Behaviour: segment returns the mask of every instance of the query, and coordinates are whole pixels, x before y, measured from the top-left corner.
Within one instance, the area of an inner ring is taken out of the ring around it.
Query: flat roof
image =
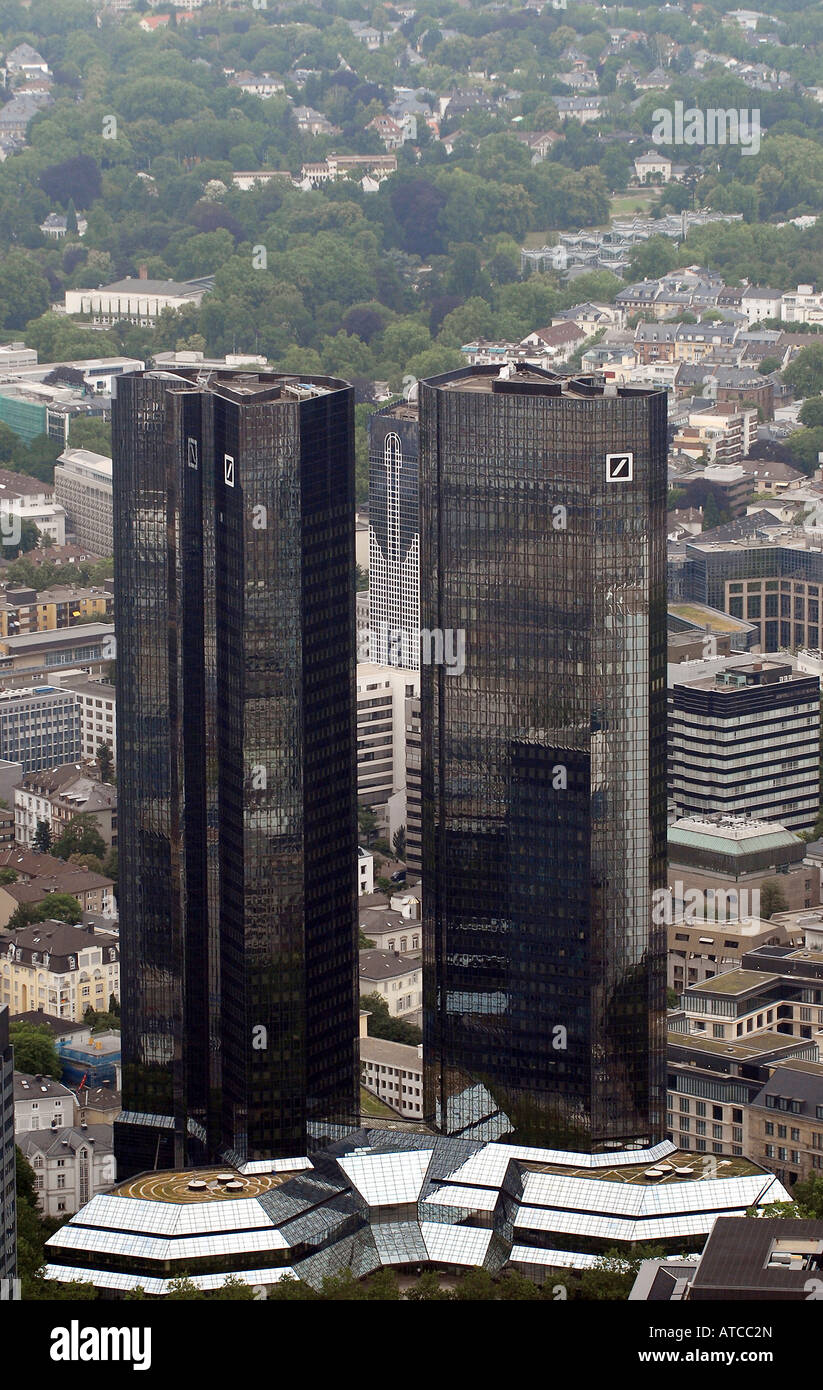
[[[787,1034],[782,1034],[772,1031],[762,1031],[749,1037],[730,1040],[722,1040],[700,1034],[689,1034],[669,1031],[667,1037],[668,1046],[692,1049],[716,1055],[734,1056],[740,1060],[746,1060],[765,1053],[773,1054],[775,1052],[813,1043],[814,1039],[800,1039]],[[789,1059],[794,1066],[795,1059]]]
[[[302,1170],[297,1164],[292,1171],[244,1174],[227,1163],[219,1167],[143,1173],[110,1189],[112,1195],[160,1202],[189,1203],[219,1200],[242,1200],[256,1197],[294,1177]],[[229,1189],[227,1182],[218,1180],[224,1175],[229,1176],[230,1181],[241,1183],[240,1189]],[[191,1182],[203,1183],[204,1187],[190,1188]]]
[[[517,394],[519,386],[539,396],[584,400],[665,396],[666,391],[655,387],[641,387],[611,384],[607,395],[605,385],[589,375],[564,376],[530,365],[513,363],[502,367],[497,364],[470,366],[424,380],[422,384],[435,389],[507,395]]]
[[[744,994],[756,988],[780,981],[782,977],[777,974],[768,974],[760,971],[732,970],[699,983],[689,986],[689,991],[700,991],[704,993]]]
[[[245,368],[214,369],[195,366],[167,365],[148,369],[133,376],[162,380],[195,390],[208,391],[241,402],[255,396],[260,401],[293,404],[334,392],[354,389],[343,379],[313,374],[298,375],[264,371],[253,367]]]

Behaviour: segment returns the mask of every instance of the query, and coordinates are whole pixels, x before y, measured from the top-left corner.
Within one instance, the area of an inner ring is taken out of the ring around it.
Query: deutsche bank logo
[[[633,481],[633,453],[629,452],[623,453],[610,453],[606,455],[606,479],[609,482]]]
[[[226,486],[235,487],[235,462],[234,457],[224,453],[224,479]]]
[[[198,467],[198,441],[190,436],[187,440],[187,446],[188,466],[196,470]]]

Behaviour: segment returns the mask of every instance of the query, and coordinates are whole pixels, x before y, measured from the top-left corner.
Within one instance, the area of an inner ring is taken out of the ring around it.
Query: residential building
[[[608,389],[542,371],[472,367],[420,384],[421,625],[466,631],[465,672],[421,664],[422,791],[424,912],[426,1122],[449,1135],[503,1136],[585,1151],[658,1141],[662,1134],[665,939],[652,920],[652,893],[665,884],[666,804],[664,781],[666,604],[665,585],[666,404],[663,392]]]
[[[17,1229],[16,1224],[16,1170],[13,1049],[9,1040],[9,1007],[0,1001],[0,1279],[13,1279],[16,1274]]]
[[[114,597],[110,588],[59,585],[48,589],[37,590],[23,586],[7,587],[0,599],[0,637],[15,636],[24,633],[51,631],[105,620],[111,615]]]
[[[649,150],[648,152],[634,160],[634,167],[636,176],[640,183],[668,183],[672,177],[672,160],[660,151]]]
[[[87,1204],[97,1193],[110,1187],[116,1179],[116,1164],[113,1148],[111,1127],[104,1125],[81,1125],[41,1132],[29,1132],[19,1136],[19,1147],[33,1169],[39,1205],[44,1216],[56,1219],[75,1212]]]
[[[56,1018],[80,1022],[89,1006],[98,1011],[106,1011],[111,995],[120,998],[119,947],[116,939],[86,928],[52,920],[47,920],[18,930],[0,944],[0,987],[3,1001],[15,1015],[37,1009]]]
[[[205,276],[186,281],[156,280],[148,278],[141,274],[137,279],[131,277],[94,289],[66,290],[64,303],[65,313],[89,316],[94,324],[113,324],[124,320],[144,326],[151,326],[165,309],[178,310],[189,307],[199,307],[204,295],[213,287],[213,277]]]
[[[92,1125],[102,1124],[111,1126],[122,1111],[121,1093],[110,1081],[104,1080],[102,1084],[93,1086],[88,1084],[80,1085],[76,1093],[78,1123]]]
[[[780,318],[784,323],[803,323],[818,324],[823,323],[823,292],[816,291],[812,284],[803,284],[798,286],[796,292],[782,294]]]
[[[33,847],[38,825],[41,821],[49,826],[53,842],[57,841],[73,817],[81,814],[95,827],[108,847],[117,846],[117,791],[114,785],[102,782],[80,763],[58,765],[50,769],[26,774],[15,791],[15,830],[17,843]]]
[[[404,956],[398,951],[381,950],[374,948],[359,951],[359,977],[361,998],[374,993],[378,994],[385,1000],[391,1017],[399,1017],[413,1013],[422,1006],[422,964],[418,957]]]
[[[356,936],[357,856],[354,631],[354,389],[334,378],[217,371],[204,383],[195,368],[134,374],[121,383],[113,410],[115,576],[118,598],[118,786],[126,789],[119,810],[119,894],[123,957],[124,1114],[115,1124],[118,1161],[126,1175],[159,1165],[205,1162],[234,1152],[242,1161],[305,1150],[311,1134],[343,1133],[358,1115]]]
[[[44,683],[37,686],[0,689],[0,755],[4,759],[22,764],[25,773],[36,772],[59,763],[76,762],[80,755],[80,716],[75,697],[72,693]],[[18,637],[0,643],[0,648],[24,640]]]
[[[65,542],[65,511],[54,499],[53,488],[36,479],[0,467],[0,535],[6,543],[16,543],[20,539],[22,523],[26,521],[33,522],[42,534],[50,537],[53,543],[62,546]]]
[[[740,303],[741,312],[745,315],[750,326],[767,319],[772,320],[781,318],[782,295],[780,291],[757,286],[748,286],[744,288]]]
[[[819,798],[820,687],[818,677],[796,672],[789,661],[735,657],[674,667],[670,678],[668,735],[669,793],[680,817],[703,816],[710,813],[739,814],[781,824],[791,831],[812,829],[817,817]]]
[[[14,1128],[17,1135],[28,1132],[74,1126],[76,1119],[76,1099],[74,1093],[66,1086],[48,1076],[35,1075],[14,1071]]]
[[[369,592],[371,661],[418,671],[420,666],[418,460],[418,406],[411,400],[373,413],[369,418]]]
[[[368,904],[361,904],[359,914],[360,930],[367,939],[373,941],[374,947],[381,952],[391,954],[398,952],[403,956],[416,954],[421,950],[422,930],[418,903],[415,912],[409,902],[404,907],[386,906],[376,901]],[[392,897],[392,904],[399,901]]]
[[[76,537],[77,542],[102,557],[113,554],[111,458],[85,449],[68,447],[59,457],[55,466],[54,479],[55,501],[63,507],[69,532]]]
[[[422,1120],[422,1098],[423,1078],[422,1045],[413,1046],[368,1036],[360,1039],[361,1081],[366,1090],[375,1095],[404,1118]]]
[[[67,215],[50,212],[40,225],[40,230],[48,239],[57,241],[64,239],[69,232]],[[82,216],[75,215],[76,229],[76,235],[81,238],[85,233],[88,226],[87,219]]]
[[[358,845],[358,895],[372,894],[374,890],[374,854]]]

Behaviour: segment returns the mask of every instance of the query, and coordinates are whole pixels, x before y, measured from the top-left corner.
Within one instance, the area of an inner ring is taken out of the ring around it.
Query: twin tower
[[[359,1127],[353,389],[341,380],[254,373],[151,370],[121,379],[113,412],[124,1111],[115,1127],[119,1172],[300,1155]],[[420,383],[420,623],[424,629],[463,634],[464,670],[431,661],[421,666],[425,1124],[442,1134],[588,1152],[652,1145],[664,1136],[665,940],[652,919],[652,893],[665,885],[665,558],[666,406],[664,392],[604,387],[538,370],[471,367]]]

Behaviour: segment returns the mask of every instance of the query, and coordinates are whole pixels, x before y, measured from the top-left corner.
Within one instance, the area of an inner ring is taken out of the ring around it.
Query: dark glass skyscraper
[[[455,646],[465,631],[465,670],[437,663],[438,641],[428,641],[433,661],[422,665],[425,1117],[442,1132],[593,1152],[657,1142],[664,1137],[665,939],[652,920],[652,894],[666,885],[666,613],[665,568],[666,404],[664,392],[598,386],[533,369],[470,367],[420,384],[421,627]]]
[[[353,391],[339,380],[315,377],[309,384],[270,374],[155,370],[121,379],[113,413],[114,538],[117,605],[118,766],[125,1112],[116,1126],[116,1148],[121,1176],[146,1168],[225,1159],[243,1160],[305,1152],[308,1135],[338,1134],[357,1117],[356,817],[354,667]]]

